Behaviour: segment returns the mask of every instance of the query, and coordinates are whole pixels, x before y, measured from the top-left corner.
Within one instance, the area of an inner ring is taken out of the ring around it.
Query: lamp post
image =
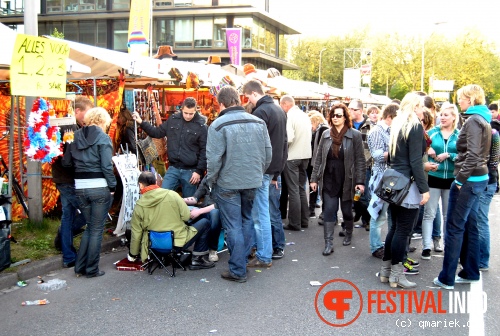
[[[421,65],[421,80],[420,91],[424,92],[424,81],[425,61],[425,40],[423,37],[422,42],[422,46]],[[435,26],[447,23],[448,22],[435,22],[434,25]],[[429,39],[431,35],[432,37],[433,31],[429,37]]]
[[[318,84],[321,84],[321,76],[322,60],[322,54],[326,49],[327,48],[323,48],[320,52],[319,57],[319,75]]]

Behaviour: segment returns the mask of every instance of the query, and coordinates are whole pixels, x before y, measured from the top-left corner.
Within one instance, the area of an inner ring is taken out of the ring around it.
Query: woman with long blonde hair
[[[457,155],[455,159],[454,180],[450,188],[447,219],[445,234],[445,249],[442,269],[438,277],[433,280],[434,284],[446,289],[453,289],[455,283],[471,283],[479,281],[480,277],[479,264],[479,253],[480,255],[478,224],[477,218],[478,214],[479,200],[487,187],[489,178],[487,164],[491,146],[491,113],[485,105],[485,95],[483,89],[478,85],[472,84],[461,88],[457,93],[459,104],[467,119],[460,132],[456,143]],[[456,271],[459,259],[463,268],[456,276]]]
[[[410,235],[418,217],[419,206],[425,204],[429,198],[429,190],[426,177],[424,172],[422,158],[426,150],[426,143],[424,137],[424,130],[420,121],[423,116],[424,105],[422,97],[414,93],[408,93],[403,100],[397,115],[391,125],[389,148],[390,162],[391,168],[407,177],[413,179],[409,193],[400,205],[390,204],[389,209],[392,216],[392,224],[385,241],[383,264],[379,275],[381,282],[389,282],[391,287],[414,288],[416,284],[407,280],[405,276],[403,263],[405,256],[406,248]]]

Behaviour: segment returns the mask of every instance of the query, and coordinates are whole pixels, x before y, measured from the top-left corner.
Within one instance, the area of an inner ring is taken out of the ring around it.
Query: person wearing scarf
[[[322,194],[324,205],[324,230],[325,248],[322,255],[330,255],[333,251],[333,239],[336,216],[340,200],[340,205],[344,220],[345,236],[342,245],[346,246],[351,244],[353,225],[352,204],[356,188],[363,193],[366,173],[366,163],[364,156],[363,143],[361,133],[353,128],[347,106],[340,104],[332,107],[329,114],[328,121],[331,127],[330,132],[324,132],[321,137],[313,166],[310,188],[314,191],[318,189],[318,183]]]

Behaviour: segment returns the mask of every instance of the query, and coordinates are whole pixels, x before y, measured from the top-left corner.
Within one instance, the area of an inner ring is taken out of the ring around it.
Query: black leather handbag
[[[384,173],[378,185],[375,190],[375,194],[381,199],[390,204],[401,205],[406,196],[408,195],[410,187],[413,181],[413,178],[411,179],[393,169],[388,168]]]

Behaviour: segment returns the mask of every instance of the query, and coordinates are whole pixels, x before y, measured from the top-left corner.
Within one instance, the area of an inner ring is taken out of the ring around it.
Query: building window
[[[155,29],[154,35],[156,43],[156,48],[163,45],[167,45],[174,46],[174,19],[165,19],[161,18],[156,20],[155,21],[155,25],[156,31]]]
[[[212,47],[213,18],[195,18],[194,25],[194,44],[195,48],[203,48]]]
[[[173,5],[173,0],[169,1],[165,0],[155,0],[154,2],[154,6],[155,8],[159,8],[172,7]],[[116,1],[118,0],[114,0]]]
[[[174,0],[174,6],[177,7],[185,7],[192,6],[192,4],[193,0]]]
[[[61,12],[62,12],[63,7],[62,6],[62,0],[47,0],[46,12],[48,13]]]
[[[252,36],[251,32],[253,23],[253,19],[251,18],[246,18],[238,17],[234,19],[234,27],[237,27],[242,29],[242,48],[252,48]]]
[[[63,0],[64,2],[63,8],[64,12],[78,12],[99,11],[106,11],[106,0]]]
[[[219,18],[215,18],[214,21],[213,35],[214,41],[214,47],[219,48],[224,48],[226,44],[226,33],[225,29],[227,26],[227,21],[225,17],[221,17]]]
[[[113,23],[113,49],[116,50],[126,50],[128,49],[127,45],[128,41],[128,24],[129,24],[128,20],[115,20]]]
[[[175,24],[175,37],[174,48],[193,48],[193,19],[182,19],[176,19]]]
[[[212,6],[212,0],[192,0],[193,7],[194,6]]]
[[[112,9],[115,10],[129,10],[130,8],[130,0],[111,0],[112,2]]]
[[[65,21],[67,22],[63,22],[63,29],[64,39],[72,41],[78,42],[78,22],[76,21]]]
[[[4,0],[0,1],[0,10],[1,8],[0,14],[3,15],[16,15],[23,14],[24,12],[24,0]],[[40,2],[36,3],[38,13],[40,10]]]

